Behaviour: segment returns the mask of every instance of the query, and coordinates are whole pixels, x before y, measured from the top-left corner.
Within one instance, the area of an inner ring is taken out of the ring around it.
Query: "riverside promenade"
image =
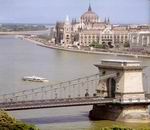
[[[46,44],[40,41],[33,39],[32,39],[28,37],[24,37],[24,40],[26,40],[36,44],[36,45],[48,48],[61,50],[65,51],[76,52],[81,53],[96,54],[108,55],[123,56],[131,57],[140,58],[150,58],[150,55],[135,54],[127,53],[122,52],[122,53],[115,52],[103,51],[88,50],[80,49],[73,48],[69,48],[61,46],[49,44]]]

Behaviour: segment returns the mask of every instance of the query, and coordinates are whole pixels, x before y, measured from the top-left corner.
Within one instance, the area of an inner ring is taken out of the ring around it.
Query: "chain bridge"
[[[84,77],[56,84],[39,87],[38,88],[25,90],[23,91],[0,95],[0,109],[3,109],[9,111],[15,110],[36,109],[46,108],[59,107],[79,106],[86,105],[93,105],[92,109],[89,113],[89,117],[92,119],[102,119],[102,120],[106,119],[110,120],[127,121],[135,121],[139,122],[143,121],[150,122],[150,118],[149,109],[148,105],[150,105],[150,94],[144,89],[143,80],[144,75],[143,74],[143,67],[138,61],[114,60],[102,60],[100,64],[94,64],[99,69],[99,73]],[[149,86],[146,87],[149,88]]]
[[[51,85],[43,86],[38,88],[26,90],[18,92],[1,95],[0,96],[0,108],[6,110],[17,110],[32,109],[45,108],[58,107],[73,106],[90,105],[108,103],[112,102],[114,100],[111,98],[104,98],[103,95],[97,95],[97,88],[100,81],[113,77],[117,76],[116,75],[115,73],[103,76],[98,73],[99,74],[96,74],[72,80]]]

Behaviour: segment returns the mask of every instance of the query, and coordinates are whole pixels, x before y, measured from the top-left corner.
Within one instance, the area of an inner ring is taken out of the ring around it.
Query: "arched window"
[[[108,98],[115,98],[116,88],[116,82],[114,78],[111,78],[107,79],[107,86]]]

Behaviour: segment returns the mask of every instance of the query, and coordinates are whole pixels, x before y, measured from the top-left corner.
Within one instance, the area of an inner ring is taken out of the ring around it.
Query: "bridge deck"
[[[93,97],[84,97],[80,98],[76,98],[60,99],[56,99],[38,100],[23,101],[11,102],[6,102],[0,103],[0,109],[3,109],[7,111],[19,110],[34,109],[48,108],[61,107],[79,106],[89,105],[100,104],[98,105],[115,104],[122,105],[145,104],[150,104],[150,99],[144,99],[138,100],[140,99],[134,100],[119,100],[111,98]]]
[[[88,105],[101,104],[105,104],[110,103],[114,100],[110,99],[107,99],[95,97],[86,97],[84,98],[78,98],[62,99],[58,99],[48,100],[50,99],[44,100],[36,100],[15,102],[0,103],[0,108],[8,111],[17,110],[34,109],[47,108],[60,107],[79,106]]]

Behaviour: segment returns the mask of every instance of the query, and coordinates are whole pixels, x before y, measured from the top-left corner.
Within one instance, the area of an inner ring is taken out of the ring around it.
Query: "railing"
[[[113,99],[112,103],[113,101],[113,103],[126,104],[138,104],[141,103],[139,104],[143,103],[146,104],[144,103],[149,104],[150,104],[150,99],[148,98],[139,98],[135,99],[130,98],[126,99]]]
[[[26,101],[10,102],[0,103],[0,108],[6,110],[17,110],[34,109],[46,108],[61,107],[80,106],[86,105],[103,104],[120,104],[124,105],[137,104],[144,104],[149,105],[150,103],[150,99],[125,99],[123,100],[110,98],[92,97],[84,97],[80,98],[76,98],[60,99],[54,99],[40,100]]]

